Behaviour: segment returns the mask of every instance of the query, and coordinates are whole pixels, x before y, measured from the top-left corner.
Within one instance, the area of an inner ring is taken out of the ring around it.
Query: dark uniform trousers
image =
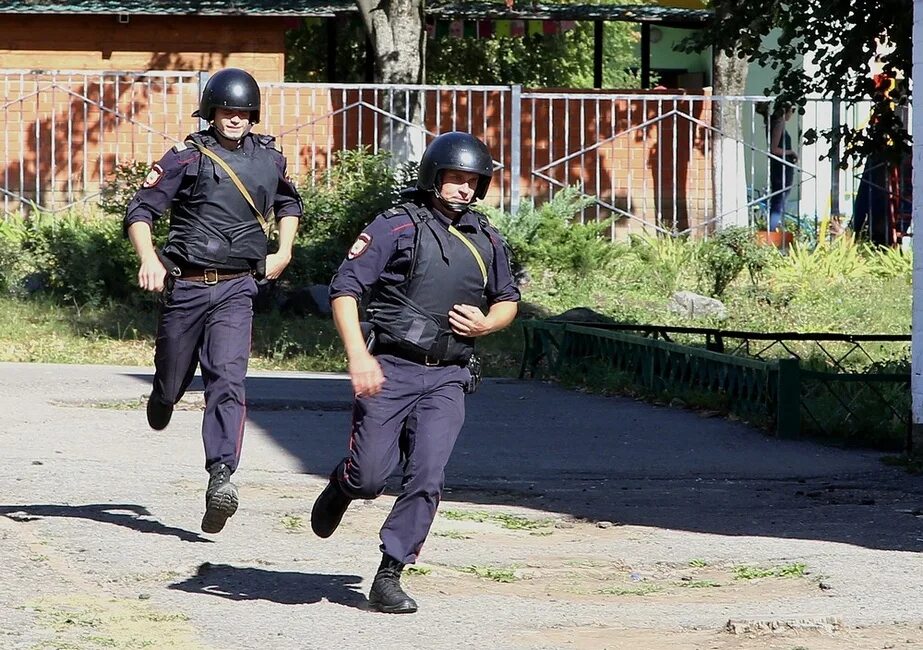
[[[354,405],[352,430],[349,445],[349,454],[333,473],[344,492],[352,498],[371,499],[382,494],[387,479],[399,463],[403,463],[402,490],[380,532],[382,552],[406,564],[414,563],[435,517],[444,484],[444,470],[464,421],[465,411],[463,386],[470,376],[467,369],[459,365],[427,366],[382,353],[377,357],[385,378],[381,391],[374,396],[357,398]]]
[[[201,365],[206,405],[202,427],[207,469],[218,463],[226,463],[234,472],[238,463],[246,414],[244,385],[251,345],[252,301],[258,291],[252,275],[210,284],[178,279],[166,298],[158,327],[155,351],[155,372],[153,388],[165,401],[175,404],[186,391],[194,375],[197,364]]]

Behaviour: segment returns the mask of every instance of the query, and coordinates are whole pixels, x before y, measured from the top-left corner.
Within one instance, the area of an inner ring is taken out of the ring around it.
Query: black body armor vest
[[[227,269],[250,269],[267,255],[267,239],[253,211],[226,171],[201,153],[195,180],[187,198],[172,203],[169,237],[163,252],[173,258],[197,266]],[[223,148],[206,131],[188,135],[187,140],[206,147],[220,157],[232,168],[249,192],[255,204],[265,215],[273,205],[277,189],[279,172],[273,158],[273,137],[248,135],[252,142],[252,149],[246,142],[239,150],[231,151]]]
[[[392,215],[408,213],[415,225],[413,260],[405,281],[399,285],[377,285],[373,287],[367,309],[369,320],[374,324],[379,342],[384,345],[396,345],[418,354],[422,353],[442,361],[467,361],[474,349],[474,339],[456,335],[449,326],[448,313],[456,303],[484,306],[486,279],[473,252],[457,235],[450,233],[429,209],[412,203],[406,203],[391,210]],[[479,231],[461,233],[476,249],[487,270],[493,262],[493,248],[479,216]]]

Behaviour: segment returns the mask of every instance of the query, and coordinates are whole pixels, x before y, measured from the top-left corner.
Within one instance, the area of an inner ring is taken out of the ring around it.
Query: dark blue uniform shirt
[[[201,153],[193,146],[180,143],[171,148],[153,167],[151,171],[127,208],[124,224],[126,231],[132,223],[140,221],[150,224],[170,207],[172,202],[186,200],[194,185],[196,176],[198,172]],[[295,186],[286,177],[286,160],[280,152],[272,150],[276,154],[272,156],[278,168],[278,185],[274,200],[275,214],[277,219],[286,216],[294,216],[299,217],[302,213],[300,197]],[[244,138],[242,148],[244,155],[250,154],[257,145],[255,139],[262,136],[251,134]],[[209,147],[221,145],[208,141]]]
[[[378,281],[390,284],[399,284],[405,280],[413,258],[415,227],[409,215],[403,214],[387,217],[380,213],[361,233],[331,281],[330,290],[331,299],[346,295],[353,296],[359,301],[364,293]],[[508,250],[499,232],[492,226],[487,226],[486,231],[490,239],[494,254],[492,263],[488,270],[488,279],[485,291],[488,305],[506,301],[518,302],[521,296],[512,276]],[[472,233],[479,231],[478,217],[470,211],[465,211],[455,224],[459,231]],[[451,221],[436,210],[431,210],[438,222],[447,228]]]

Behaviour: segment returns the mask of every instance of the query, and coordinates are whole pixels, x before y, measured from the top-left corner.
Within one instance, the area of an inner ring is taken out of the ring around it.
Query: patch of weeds
[[[721,587],[720,583],[710,580],[700,580],[698,581],[683,581],[677,584],[678,586],[686,588],[708,588]]]
[[[467,521],[482,522],[486,521],[489,517],[488,513],[479,511],[469,511],[451,510],[441,510],[440,512],[441,516],[451,520],[462,521]]]
[[[172,622],[180,621],[182,622],[191,620],[186,614],[180,613],[148,612],[146,612],[137,618],[154,622],[165,622],[174,621]]]
[[[526,517],[504,513],[500,513],[495,515],[490,515],[491,519],[498,522],[502,527],[513,530],[533,530],[547,527],[553,525],[553,519],[549,518],[531,519]]]
[[[291,532],[297,532],[305,528],[305,523],[304,518],[300,516],[291,514],[287,514],[282,517],[281,522],[285,529]]]
[[[745,565],[733,566],[734,580],[747,580],[771,577],[801,577],[805,575],[806,565],[803,563],[792,563],[792,564],[763,568]]]
[[[655,585],[642,585],[635,587],[608,587],[598,590],[597,593],[605,595],[624,596],[646,596],[657,592],[662,591],[662,587]]]
[[[90,636],[85,639],[96,645],[104,647],[118,647],[118,642],[114,639],[110,637]]]
[[[503,583],[510,583],[516,581],[518,578],[515,573],[515,568],[483,567],[475,565],[471,565],[461,569],[462,572],[473,574],[480,578],[484,578]]]
[[[907,473],[915,475],[923,474],[923,457],[915,456],[902,455],[900,456],[885,456],[881,458],[881,462],[887,465],[892,466],[900,467],[904,468]]]
[[[29,557],[30,561],[37,562],[47,562],[49,559],[49,557],[45,555],[39,555],[35,556]]]
[[[422,576],[429,575],[432,571],[431,567],[419,566],[414,566],[416,565],[406,567],[405,571],[407,575],[411,575],[412,576],[417,575]]]
[[[707,562],[701,559],[693,559],[688,562],[688,566],[696,568],[702,568],[708,566]]]
[[[438,537],[442,537],[459,540],[464,540],[471,539],[470,535],[466,535],[457,531],[434,531],[433,535]]]
[[[444,510],[441,514],[448,519],[462,521],[472,521],[480,523],[490,521],[498,524],[504,528],[512,530],[533,530],[550,527],[555,521],[551,518],[534,519],[509,513],[489,513],[481,511]]]

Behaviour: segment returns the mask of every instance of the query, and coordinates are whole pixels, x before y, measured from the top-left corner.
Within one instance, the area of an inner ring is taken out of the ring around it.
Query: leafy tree
[[[559,34],[455,39],[446,37],[429,41],[425,47],[412,38],[404,44],[409,48],[425,50],[425,80],[431,83],[466,84],[521,84],[534,87],[563,87],[588,88],[593,86],[593,26],[591,22],[578,22],[575,29]],[[609,22],[604,25],[603,86],[610,88],[636,88],[640,86],[639,64],[635,50],[639,37],[637,26],[626,22]],[[286,81],[324,81],[329,33],[324,24],[311,22],[287,33],[286,54]],[[336,58],[337,82],[365,82],[365,41],[367,29],[358,17],[340,16],[336,26]],[[376,79],[390,82],[379,74]],[[397,83],[416,83],[410,80]]]
[[[427,54],[427,80],[433,83],[520,84],[533,87],[563,87],[588,88],[593,86],[593,23],[580,21],[574,29],[560,34],[534,35],[519,37],[493,36],[489,38],[445,38],[432,41]],[[610,88],[640,88],[639,64],[633,48],[639,39],[637,27],[629,23],[611,22],[604,25],[603,86]]]
[[[805,133],[806,142],[810,144],[823,137],[835,148],[843,145],[848,158],[861,159],[873,153],[897,159],[909,151],[910,137],[900,118],[901,109],[910,103],[908,86],[901,82],[889,95],[875,86],[872,74],[880,71],[891,79],[909,79],[912,68],[912,22],[913,8],[911,0],[712,0],[710,4],[721,18],[689,39],[682,48],[688,51],[701,51],[711,46],[723,54],[751,60],[777,71],[774,81],[764,92],[778,96],[779,101],[804,106],[808,95],[815,94],[842,99],[849,105],[872,97],[874,117],[865,128],[855,129],[845,125]],[[813,60],[818,72],[808,75],[802,62],[802,55]],[[778,29],[776,44],[765,38]]]

